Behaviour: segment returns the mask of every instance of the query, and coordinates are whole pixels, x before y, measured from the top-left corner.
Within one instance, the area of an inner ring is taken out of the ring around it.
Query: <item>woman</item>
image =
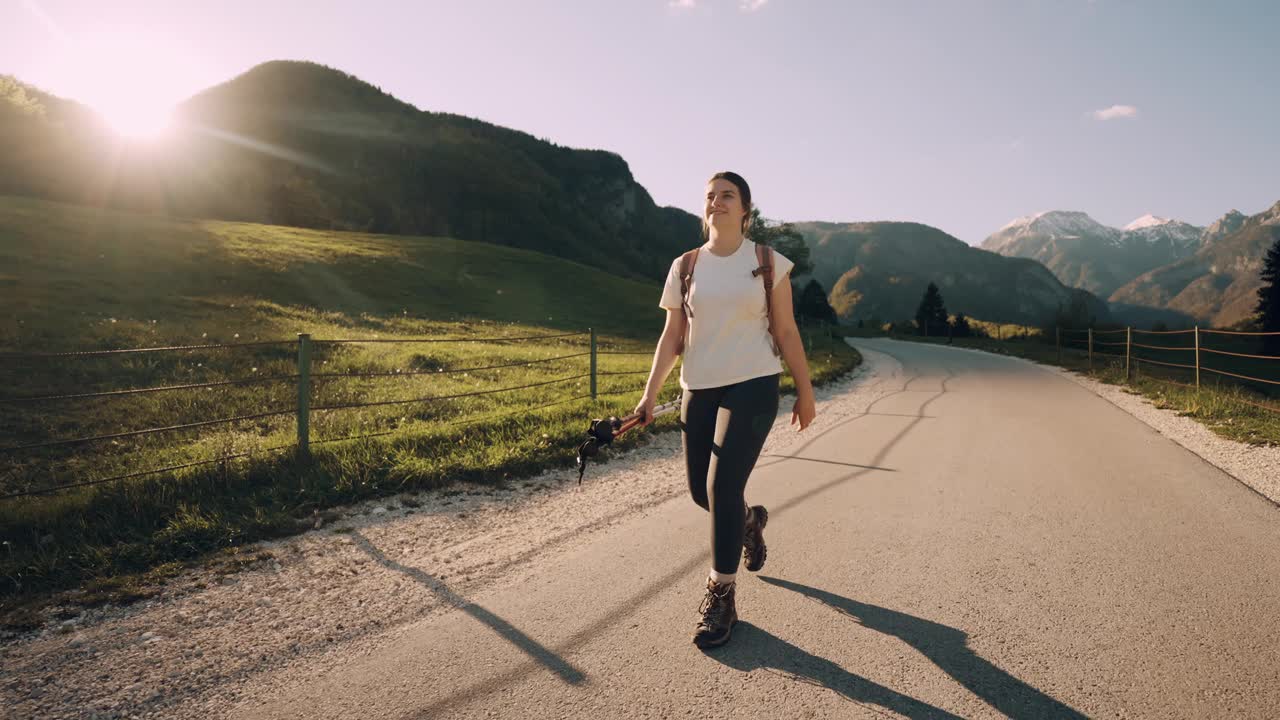
[[[705,243],[697,250],[682,293],[681,257],[672,262],[660,304],[667,312],[666,324],[658,343],[646,389],[634,412],[643,414],[643,424],[651,422],[656,399],[683,346],[684,354],[680,382],[683,392],[680,416],[688,482],[693,500],[711,514],[713,561],[693,640],[701,649],[725,644],[736,621],[735,581],[741,555],[750,571],[760,570],[767,554],[762,533],[769,515],[763,506],[745,506],[744,488],[779,409],[780,354],[791,370],[798,391],[790,422],[802,431],[814,420],[816,409],[803,346],[794,320],[789,274],[794,262],[773,251],[772,291],[766,303],[765,275],[759,266],[756,244],[746,238],[751,216],[751,192],[745,180],[734,172],[721,172],[712,177],[707,186],[702,223]]]

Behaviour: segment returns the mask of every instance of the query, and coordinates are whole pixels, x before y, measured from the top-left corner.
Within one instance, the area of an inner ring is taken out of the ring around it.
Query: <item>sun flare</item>
[[[116,133],[128,139],[158,139],[169,128],[174,105],[186,92],[189,57],[172,40],[158,33],[135,27],[104,27],[77,39],[76,52],[68,53],[66,60],[84,88],[74,95],[95,110]]]
[[[160,137],[169,128],[171,108],[158,103],[114,101],[98,104],[96,108],[108,124],[120,135],[132,139],[152,139]]]

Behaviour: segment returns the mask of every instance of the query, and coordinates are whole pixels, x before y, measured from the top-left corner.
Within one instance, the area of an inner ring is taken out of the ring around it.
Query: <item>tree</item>
[[[1257,292],[1259,300],[1256,308],[1262,332],[1280,332],[1280,234],[1268,251],[1264,260],[1261,278],[1264,284]],[[1280,353],[1280,336],[1266,336],[1265,347],[1269,353]]]
[[[808,320],[837,324],[838,320],[835,311],[830,305],[825,292],[815,279],[811,278],[794,302],[794,310],[797,320],[801,321]]]
[[[754,242],[772,247],[793,262],[795,266],[790,273],[793,278],[811,273],[813,269],[808,248],[804,241],[803,235],[789,223],[776,223],[762,217],[758,207],[753,206],[751,212],[751,223],[747,234]]]
[[[1094,326],[1096,319],[1091,311],[1084,293],[1073,290],[1070,296],[1068,305],[1065,309],[1060,305],[1055,312],[1042,324],[1042,333],[1045,338],[1053,338],[1059,328],[1063,330],[1084,330]]]
[[[916,311],[915,318],[918,332],[925,335],[934,336],[946,334],[948,323],[948,314],[945,308],[944,302],[939,290],[935,283],[930,282]]]
[[[959,313],[952,324],[952,333],[954,337],[970,337],[972,334],[972,329],[964,313]]]

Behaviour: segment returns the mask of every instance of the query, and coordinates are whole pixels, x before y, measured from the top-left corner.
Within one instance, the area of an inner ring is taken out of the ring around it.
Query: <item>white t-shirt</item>
[[[690,320],[680,378],[681,388],[702,389],[723,386],[758,377],[780,373],[782,366],[770,343],[763,275],[752,277],[752,271],[758,267],[755,243],[744,239],[737,251],[727,257],[715,256],[705,244],[698,254],[689,295],[689,302],[693,316]],[[681,310],[681,301],[679,268],[680,260],[678,256],[671,265],[660,303],[661,308]],[[788,274],[795,264],[775,250],[773,254],[773,285],[789,282]]]

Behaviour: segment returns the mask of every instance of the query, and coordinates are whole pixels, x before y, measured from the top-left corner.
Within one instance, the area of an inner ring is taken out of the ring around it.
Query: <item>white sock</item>
[[[718,584],[723,585],[735,583],[736,573],[725,574],[717,572],[713,567],[710,572],[709,578]]]

